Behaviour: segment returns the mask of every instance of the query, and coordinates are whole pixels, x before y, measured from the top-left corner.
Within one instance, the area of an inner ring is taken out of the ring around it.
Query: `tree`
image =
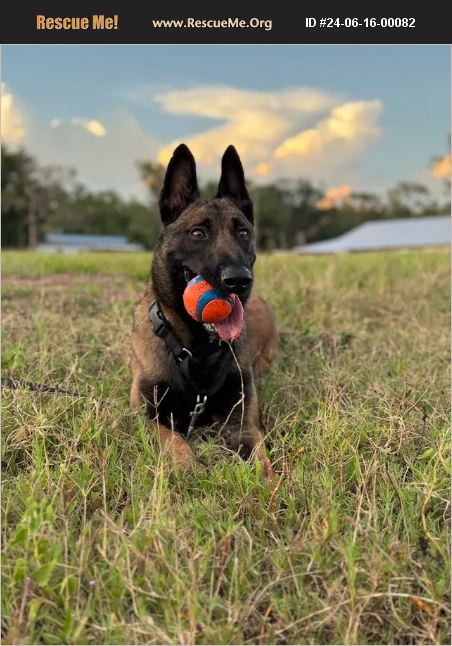
[[[127,200],[112,190],[93,191],[74,181],[74,173],[63,168],[43,166],[23,150],[13,152],[2,147],[2,245],[34,248],[45,233],[55,232],[123,235],[150,248],[154,245],[161,227],[158,201],[165,174],[164,167],[152,161],[142,161],[137,164],[140,175],[148,189],[149,205],[135,200]],[[321,208],[329,205],[322,189],[305,179],[294,180],[278,180],[262,185],[249,184],[248,188],[254,204],[257,246],[262,249],[286,248],[339,235],[363,222],[382,218],[409,217],[448,212],[450,205],[438,204],[423,184],[402,181],[381,197],[368,192],[357,192],[350,194],[340,203],[331,203],[330,208]],[[210,200],[217,194],[218,182],[208,181],[201,189],[202,195]]]
[[[387,207],[387,217],[410,217],[424,215],[430,215],[440,213],[444,210],[443,206],[438,204],[432,197],[427,187],[419,183],[413,182],[401,182],[392,189],[388,191],[387,198],[388,202]]]
[[[142,179],[149,190],[151,200],[151,204],[149,210],[149,221],[148,226],[150,229],[153,240],[156,240],[159,234],[161,225],[158,203],[165,176],[165,169],[161,164],[150,161],[140,161],[137,165]]]
[[[288,231],[291,214],[291,208],[289,199],[289,195],[284,185],[276,183],[268,185],[251,187],[251,196],[254,206],[256,233],[256,242],[258,247],[263,249],[286,248],[288,245]]]
[[[290,192],[289,198],[291,206],[291,215],[289,223],[289,230],[288,234],[291,242],[290,246],[297,244],[304,244],[316,239],[316,236],[321,227],[323,222],[331,217],[331,213],[321,211],[316,207],[323,194],[323,192],[314,186],[309,180],[299,179],[292,188]]]
[[[35,248],[45,231],[46,225],[51,214],[58,208],[67,203],[67,193],[64,185],[72,175],[70,171],[57,167],[44,166],[40,167],[33,158],[22,149],[15,152],[2,148],[2,246],[24,247]]]
[[[35,169],[34,160],[22,150],[10,152],[2,145],[1,154],[1,164],[2,168],[1,179],[2,203],[1,213],[2,227],[2,246],[25,247],[28,242],[28,226],[27,219],[29,208],[29,199],[27,195],[27,185]]]

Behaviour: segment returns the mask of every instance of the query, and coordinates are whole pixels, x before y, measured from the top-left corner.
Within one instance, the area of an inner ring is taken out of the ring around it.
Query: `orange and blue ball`
[[[230,296],[223,294],[214,288],[198,274],[188,284],[184,291],[183,298],[184,306],[191,317],[197,321],[204,323],[217,323],[222,321],[230,315],[234,306],[234,296]]]

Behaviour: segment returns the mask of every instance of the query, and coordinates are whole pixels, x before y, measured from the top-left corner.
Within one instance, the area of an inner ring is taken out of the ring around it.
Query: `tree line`
[[[14,151],[3,146],[1,152],[2,176],[1,180],[2,202],[2,247],[33,248],[49,233],[76,233],[122,235],[149,248],[153,247],[160,229],[158,198],[164,175],[164,167],[148,161],[137,163],[137,170],[148,191],[148,205],[133,199],[125,199],[114,191],[91,191],[81,184],[73,171],[59,167],[43,166],[23,149]],[[328,202],[321,187],[306,179],[276,180],[264,185],[249,184],[255,210],[257,242],[260,249],[289,248],[297,244],[303,244],[336,236],[366,221],[388,218],[410,217],[450,213],[450,203],[445,196],[444,202],[434,198],[426,186],[412,182],[401,182],[383,195],[365,192],[349,192],[342,199]],[[209,198],[215,195],[217,185],[209,181],[202,188],[202,194]]]

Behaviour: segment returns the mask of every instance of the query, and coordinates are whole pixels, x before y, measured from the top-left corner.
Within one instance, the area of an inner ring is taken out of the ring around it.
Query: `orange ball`
[[[188,313],[194,320],[205,323],[217,323],[224,320],[231,314],[234,304],[233,298],[223,294],[216,290],[199,275],[190,281],[184,291],[183,298],[184,305]]]

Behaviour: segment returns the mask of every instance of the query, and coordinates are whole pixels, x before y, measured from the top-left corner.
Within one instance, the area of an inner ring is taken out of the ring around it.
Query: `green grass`
[[[195,450],[207,465],[187,477],[167,472],[141,414],[128,410],[130,332],[134,304],[142,292],[149,265],[149,255],[83,255],[71,257],[8,253],[3,256],[3,374],[62,386],[88,395],[84,399],[5,390],[3,396],[3,643],[292,644],[449,644],[449,517],[450,449],[449,428],[450,260],[447,251],[321,257],[261,256],[257,264],[256,290],[271,302],[285,336],[280,358],[258,386],[275,474],[272,484],[262,483],[258,469],[228,451],[218,439],[194,439]]]

